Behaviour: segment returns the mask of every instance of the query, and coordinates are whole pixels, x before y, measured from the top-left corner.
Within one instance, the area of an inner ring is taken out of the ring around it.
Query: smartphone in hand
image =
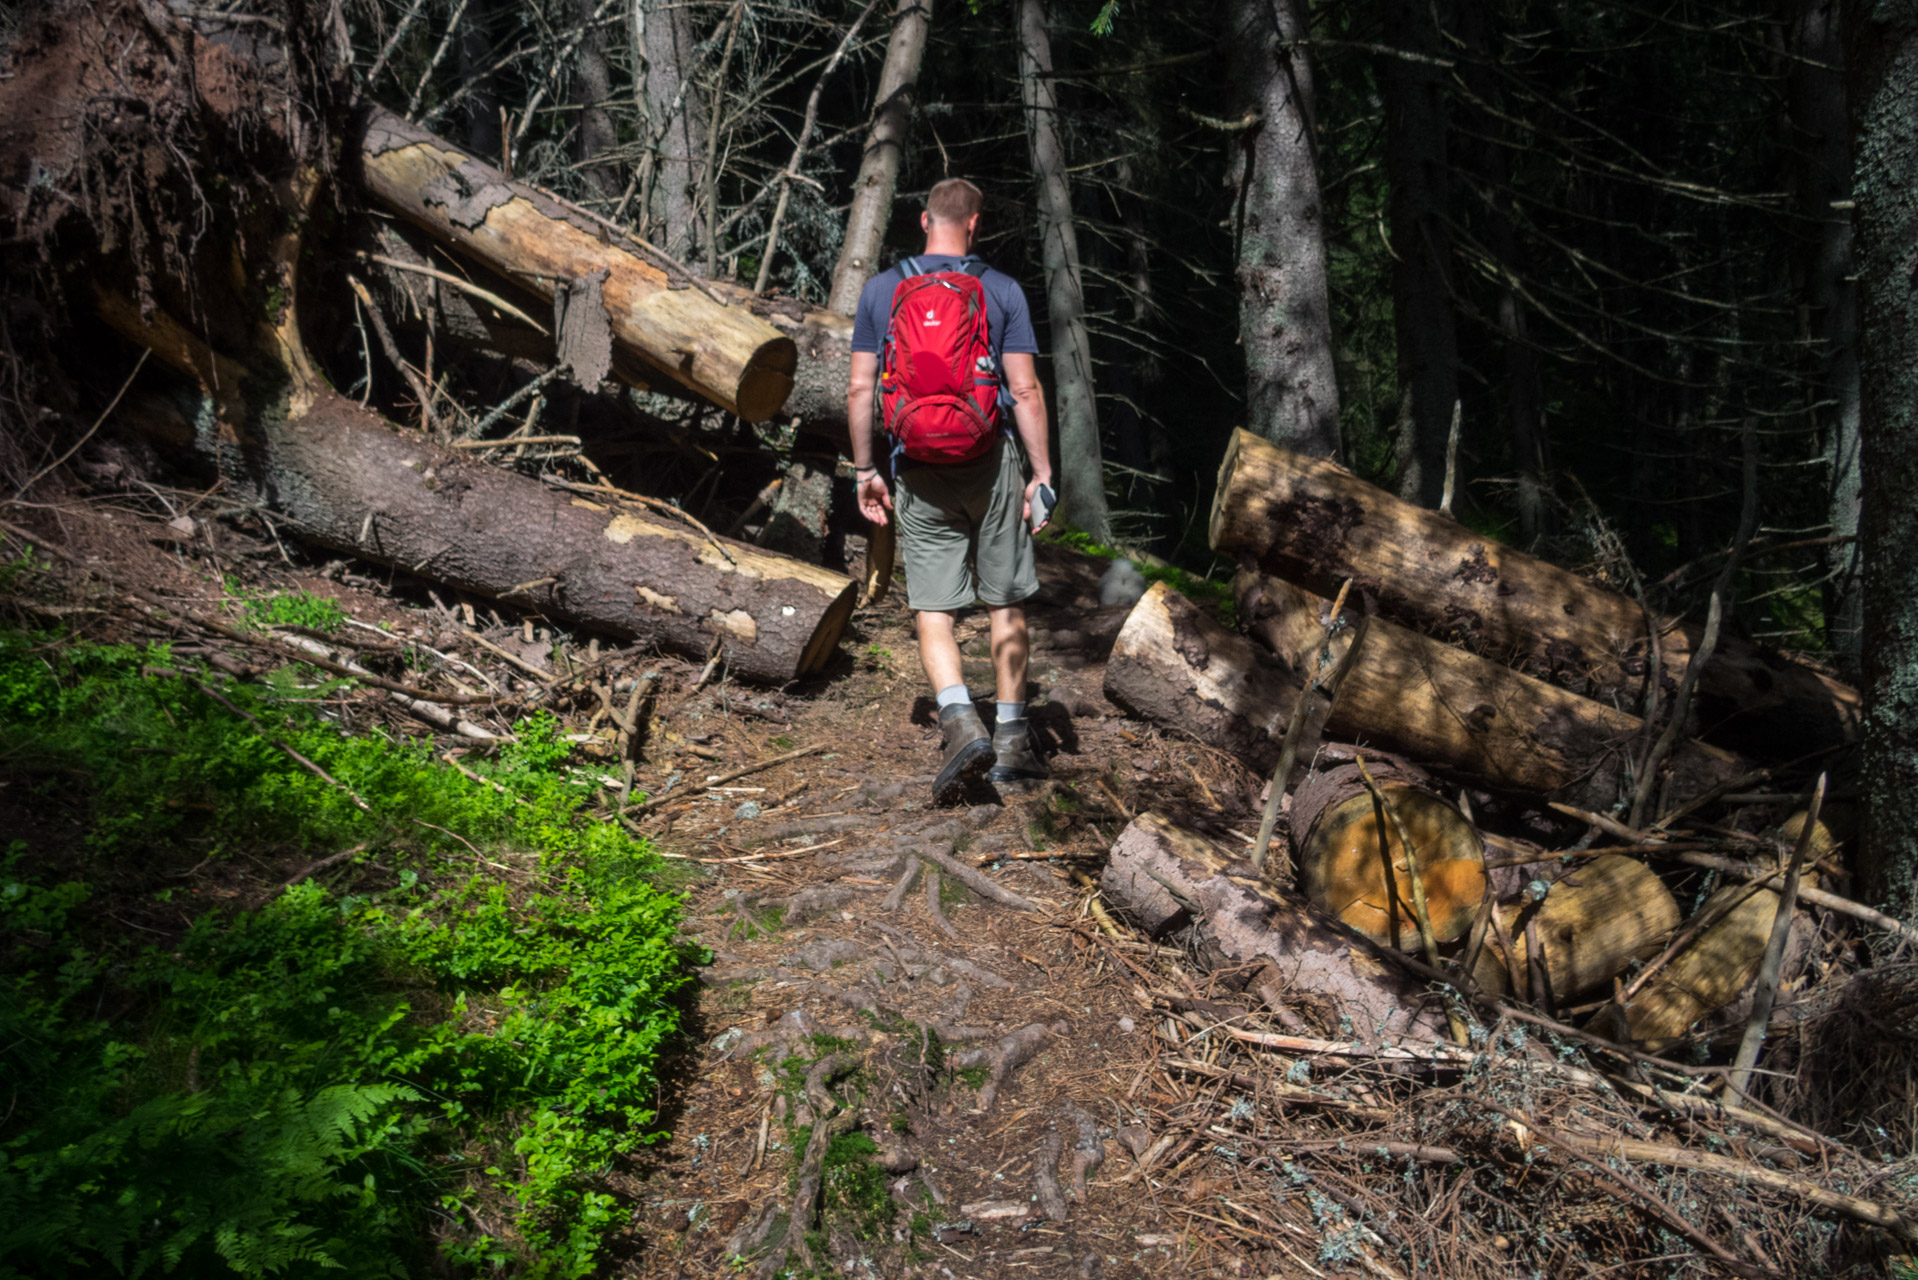
[[[1047,525],[1057,501],[1056,493],[1048,484],[1040,483],[1033,491],[1030,501],[1030,531],[1035,534]]]

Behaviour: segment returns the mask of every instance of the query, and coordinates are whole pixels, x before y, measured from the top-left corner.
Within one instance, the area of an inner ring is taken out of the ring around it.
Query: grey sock
[[[1016,722],[1024,723],[1027,713],[1027,703],[1023,701],[1014,702],[998,701],[996,705],[996,724],[1000,727],[1006,727]]]
[[[938,707],[942,710],[949,706],[968,704],[972,701],[967,687],[963,684],[955,684],[939,689],[936,695]]]

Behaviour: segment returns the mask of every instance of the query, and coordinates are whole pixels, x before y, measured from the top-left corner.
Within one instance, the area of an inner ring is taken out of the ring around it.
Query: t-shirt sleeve
[[[869,280],[862,290],[854,319],[854,325],[850,348],[855,353],[879,353],[885,333],[889,294],[883,283],[884,275]]]
[[[1017,281],[1007,277],[1001,291],[1001,303],[1004,313],[1004,330],[1002,352],[1018,354],[1039,354],[1040,349],[1037,342],[1025,293]]]

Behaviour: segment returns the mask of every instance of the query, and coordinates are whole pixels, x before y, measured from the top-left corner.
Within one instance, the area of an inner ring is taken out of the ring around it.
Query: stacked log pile
[[[1184,930],[1192,947],[1288,1017],[1316,1008],[1319,1032],[1362,1041],[1439,1026],[1431,981],[1493,1009],[1521,1003],[1550,1018],[1589,1015],[1586,1031],[1656,1052],[1745,1022],[1758,986],[1789,984],[1804,966],[1817,924],[1804,912],[1774,929],[1784,901],[1805,898],[1872,916],[1817,887],[1834,847],[1822,824],[1800,841],[1809,814],[1773,832],[1738,832],[1741,880],[1699,891],[1697,865],[1719,865],[1680,824],[1761,778],[1796,786],[1785,759],[1843,748],[1858,732],[1858,694],[1826,675],[1728,636],[1688,678],[1700,633],[1593,583],[1386,494],[1330,463],[1298,456],[1240,431],[1223,463],[1211,526],[1213,548],[1243,566],[1233,589],[1241,635],[1162,583],[1142,597],[1116,640],[1105,678],[1109,697],[1128,711],[1224,750],[1261,775],[1276,769],[1268,815],[1284,814],[1276,854],[1260,838],[1231,851],[1154,813],[1136,819],[1114,845],[1104,895],[1157,937]],[[1680,685],[1690,685],[1698,738],[1664,731]],[[1481,829],[1473,810],[1505,816],[1507,830]],[[1687,919],[1673,885],[1698,906]]]

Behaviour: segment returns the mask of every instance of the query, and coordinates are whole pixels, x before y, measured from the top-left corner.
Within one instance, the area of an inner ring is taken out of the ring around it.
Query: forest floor
[[[85,642],[168,642],[175,657],[254,684],[275,679],[304,630],[392,682],[492,688],[498,703],[454,708],[494,734],[548,711],[571,746],[562,768],[590,811],[646,837],[665,861],[657,880],[684,894],[682,933],[705,955],[676,1012],[681,1034],[658,1070],[658,1140],[611,1167],[611,1228],[593,1274],[641,1278],[842,1274],[868,1277],[1509,1276],[1617,1270],[1666,1275],[1740,1247],[1765,1263],[1736,1273],[1883,1275],[1885,1241],[1811,1210],[1835,1205],[1918,1236],[1908,1221],[1811,1184],[1909,1203],[1908,1169],[1782,1118],[1646,1102],[1641,1056],[1503,1017],[1473,1028],[1471,1058],[1419,1067],[1334,1046],[1349,1035],[1331,1011],[1272,1024],[1230,977],[1107,916],[1095,893],[1109,848],[1130,820],[1147,809],[1230,848],[1251,841],[1261,781],[1220,750],[1125,717],[1103,695],[1104,662],[1128,609],[1097,604],[1105,561],[1046,543],[1032,622],[1031,716],[1054,776],[1002,793],[983,783],[955,807],[930,802],[940,736],[901,591],[855,613],[830,670],[784,690],[737,684],[718,666],[551,632],[538,619],[284,543],[255,513],[153,485],[144,491],[18,503],[7,519],[97,578],[88,590],[6,603]],[[92,910],[153,946],[180,939],[206,909],[258,909],[303,877],[348,895],[389,889],[395,874],[378,862],[250,849],[243,842],[191,865],[94,867]],[[1830,1013],[1800,1036],[1830,1099],[1827,1132],[1902,1132],[1912,1093],[1910,1055],[1845,1011],[1855,1005],[1893,1015],[1918,997],[1918,969],[1905,962],[1824,998]],[[420,742],[472,779],[494,746],[424,722],[367,683],[332,700],[351,731]],[[0,778],[0,825],[80,850],[86,833]],[[327,603],[337,624],[323,633],[279,622],[277,638],[217,623],[270,601]],[[1657,1173],[1623,1175],[1566,1144],[1629,1133]],[[982,612],[958,625],[969,685],[991,687]],[[512,1236],[479,1220],[512,1209],[476,1183],[463,1205],[486,1235]],[[449,1215],[434,1241],[457,1245],[472,1229]],[[1659,1064],[1669,1090],[1705,1069]],[[1608,1060],[1625,1063],[1612,1078],[1565,1064]]]

